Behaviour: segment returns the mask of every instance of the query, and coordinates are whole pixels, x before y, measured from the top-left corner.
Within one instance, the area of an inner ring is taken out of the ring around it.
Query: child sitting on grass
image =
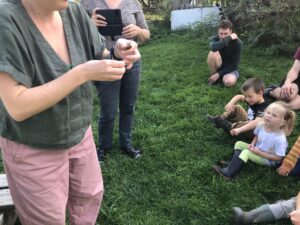
[[[254,132],[255,136],[251,144],[239,141],[234,145],[235,153],[229,163],[224,169],[216,165],[212,167],[218,174],[222,175],[225,179],[230,180],[234,178],[236,174],[240,171],[245,163],[249,160],[257,164],[272,167],[278,166],[281,162],[285,154],[288,144],[286,137],[288,135],[292,132],[294,125],[296,114],[291,109],[287,108],[284,102],[277,101],[269,105],[265,111],[262,122],[255,128]]]
[[[237,136],[243,133],[251,139],[253,138],[253,131],[257,125],[261,118],[265,109],[268,105],[267,101],[265,100],[263,95],[265,86],[263,81],[257,78],[250,78],[245,81],[241,88],[243,95],[235,95],[229,102],[225,107],[225,112],[220,116],[215,116],[207,115],[208,119],[218,128],[220,128],[234,136]],[[237,104],[239,102],[245,102],[248,104],[248,108],[247,113],[242,106]]]
[[[300,225],[300,191],[298,195],[287,200],[280,200],[273,204],[266,204],[259,206],[259,207],[247,212],[243,211],[241,208],[237,207],[233,208],[235,219],[235,224],[240,225],[263,223],[275,222],[278,220],[285,218],[290,218],[291,222],[296,225]]]

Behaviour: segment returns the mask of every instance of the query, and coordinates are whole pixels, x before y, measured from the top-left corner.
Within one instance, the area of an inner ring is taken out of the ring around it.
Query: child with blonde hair
[[[296,116],[295,112],[288,108],[284,102],[278,101],[269,105],[266,109],[263,116],[263,121],[255,128],[254,132],[255,136],[253,140],[250,144],[240,141],[236,142],[235,147],[234,145],[235,152],[230,162],[224,169],[216,165],[212,167],[217,173],[229,180],[233,179],[237,173],[241,170],[244,164],[249,160],[257,164],[265,166],[274,167],[278,166],[284,157],[288,146],[286,136],[290,135],[293,129]]]

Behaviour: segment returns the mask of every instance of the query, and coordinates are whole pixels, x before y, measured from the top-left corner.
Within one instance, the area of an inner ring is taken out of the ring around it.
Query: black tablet
[[[106,18],[107,26],[103,27],[98,27],[98,31],[104,36],[114,36],[121,35],[122,33],[123,26],[122,22],[121,11],[120,9],[98,9],[100,10],[96,10],[96,13]]]

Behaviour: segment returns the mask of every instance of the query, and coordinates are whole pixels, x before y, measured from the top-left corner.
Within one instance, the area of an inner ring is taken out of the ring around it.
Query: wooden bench
[[[14,205],[10,192],[7,181],[6,174],[0,174],[0,225],[14,225],[17,219],[17,214],[16,216]]]

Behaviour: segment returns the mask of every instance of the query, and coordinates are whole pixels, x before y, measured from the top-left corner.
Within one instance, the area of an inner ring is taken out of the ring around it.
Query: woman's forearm
[[[47,83],[35,87],[29,88],[20,84],[8,74],[4,73],[0,73],[0,98],[9,114],[15,121],[22,121],[39,113],[53,106],[64,98],[81,85],[90,80],[105,81],[121,80],[123,74],[125,71],[125,62],[112,60],[91,60],[86,63],[79,65],[57,78]]]
[[[45,84],[32,88],[28,88],[20,84],[9,75],[4,73],[0,74],[1,79],[0,86],[0,95],[3,102],[8,112],[13,119],[17,121],[22,121],[30,117],[51,107],[57,103],[70,93],[75,89],[86,81],[83,77],[79,75],[79,70],[72,70],[58,78]]]
[[[137,36],[138,40],[142,42],[147,41],[150,37],[150,31],[148,29],[144,29],[140,28],[140,30]]]

